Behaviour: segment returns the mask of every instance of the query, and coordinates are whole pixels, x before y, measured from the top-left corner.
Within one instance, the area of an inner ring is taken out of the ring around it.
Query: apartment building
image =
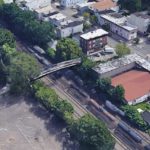
[[[109,27],[109,30],[114,33],[120,36],[129,41],[135,39],[137,36],[137,27],[128,23],[127,20],[127,18],[117,13],[111,13],[109,14],[99,14],[98,19],[98,21],[101,26],[106,25],[110,26]]]
[[[96,30],[83,34],[80,37],[80,45],[83,50],[83,52],[87,54],[88,55],[92,53],[97,52],[103,49],[103,47],[107,44],[107,40],[108,32],[104,31],[106,30],[100,29],[96,29]]]

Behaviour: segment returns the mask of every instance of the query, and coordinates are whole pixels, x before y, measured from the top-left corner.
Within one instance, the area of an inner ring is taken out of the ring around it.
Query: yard
[[[150,104],[146,102],[143,102],[138,104],[132,107],[135,107],[137,110],[139,108],[145,111],[145,110],[150,111]]]

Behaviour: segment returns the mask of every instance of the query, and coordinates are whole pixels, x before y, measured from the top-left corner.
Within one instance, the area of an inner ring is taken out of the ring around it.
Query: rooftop
[[[68,18],[67,17],[61,13],[57,13],[57,14],[52,15],[49,17],[50,19],[61,20]]]
[[[62,22],[60,28],[63,29],[63,28],[72,27],[83,24],[83,22],[78,20],[76,21],[69,20]]]
[[[144,71],[138,70],[133,69],[133,70],[128,71],[124,73],[118,75],[112,78],[112,84],[113,86],[122,85],[124,87],[125,91],[125,100],[129,102],[141,97],[149,93],[150,91],[150,73],[148,71]]]
[[[101,15],[101,17],[115,24],[116,24],[121,27],[129,31],[131,31],[136,29],[138,28],[128,23],[127,22],[127,17],[121,15],[117,13],[112,13],[110,14],[105,14]]]
[[[150,71],[150,63],[138,55],[136,54],[129,54],[131,55],[127,55],[121,58],[111,61],[105,62],[107,63],[102,63],[93,68],[97,73],[102,74],[113,70],[129,64],[133,62],[135,62],[141,66],[142,67],[149,71]]]
[[[117,6],[116,2],[115,2],[112,0],[99,0],[101,1],[97,2],[91,6],[93,9],[99,10],[103,10],[110,9]]]
[[[106,35],[109,33],[102,29],[98,29],[93,31],[92,31],[81,35],[80,37],[87,40],[91,39],[105,35]]]
[[[145,121],[150,125],[150,112],[148,111],[146,111],[142,113],[142,116]]]

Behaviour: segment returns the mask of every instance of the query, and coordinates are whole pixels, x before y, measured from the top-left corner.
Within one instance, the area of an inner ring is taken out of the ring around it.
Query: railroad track
[[[47,85],[51,87],[52,86],[57,90],[57,94],[63,93],[63,96],[64,94],[66,98],[65,99],[69,101],[76,109],[74,115],[75,119],[77,119],[84,115],[84,114],[88,113],[95,117],[92,113],[83,107],[74,97],[64,90],[62,90],[58,85],[57,87],[55,83],[57,83],[52,79],[46,76],[47,77],[45,77],[41,80],[44,80],[44,83],[48,84],[47,83],[49,84]],[[130,149],[126,143],[123,142],[125,141],[120,140],[120,138],[115,135],[112,130],[108,128],[112,135],[116,140],[117,141],[117,145],[119,145],[122,149],[123,150],[130,150]],[[20,51],[22,47],[23,47],[23,51],[24,51],[31,54],[31,53],[28,49],[28,47],[20,42],[19,43],[19,47],[21,47],[21,48],[18,48]],[[119,150],[121,150],[120,148]]]

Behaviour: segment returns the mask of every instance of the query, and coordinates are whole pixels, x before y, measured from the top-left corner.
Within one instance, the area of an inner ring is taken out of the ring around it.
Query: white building
[[[34,10],[40,8],[45,7],[49,5],[51,5],[51,0],[16,0],[17,5],[18,4],[22,3],[25,4],[26,7],[30,10]]]
[[[110,27],[110,31],[122,37],[127,40],[132,40],[136,38],[137,36],[137,27],[134,26],[128,23],[127,22],[127,18],[120,15],[120,14],[113,13],[111,14],[102,14],[102,15],[100,14],[96,17],[98,17],[98,21],[101,26],[106,25],[108,25]]]
[[[66,21],[64,24],[57,28],[57,36],[60,38],[68,37],[74,34],[83,32],[83,22],[81,21],[73,21],[69,20],[71,21]]]
[[[62,23],[67,17],[61,13],[57,13],[57,14],[52,15],[49,17],[49,21],[54,25],[56,26],[60,26],[61,25],[61,21]]]
[[[74,6],[79,3],[80,3],[80,4],[85,2],[85,0],[61,0],[61,6],[68,7]]]
[[[150,16],[146,14],[148,13],[146,12],[136,12],[138,13],[131,14],[128,18],[128,22],[133,25],[137,26],[139,32],[144,33],[146,32],[150,23]]]

